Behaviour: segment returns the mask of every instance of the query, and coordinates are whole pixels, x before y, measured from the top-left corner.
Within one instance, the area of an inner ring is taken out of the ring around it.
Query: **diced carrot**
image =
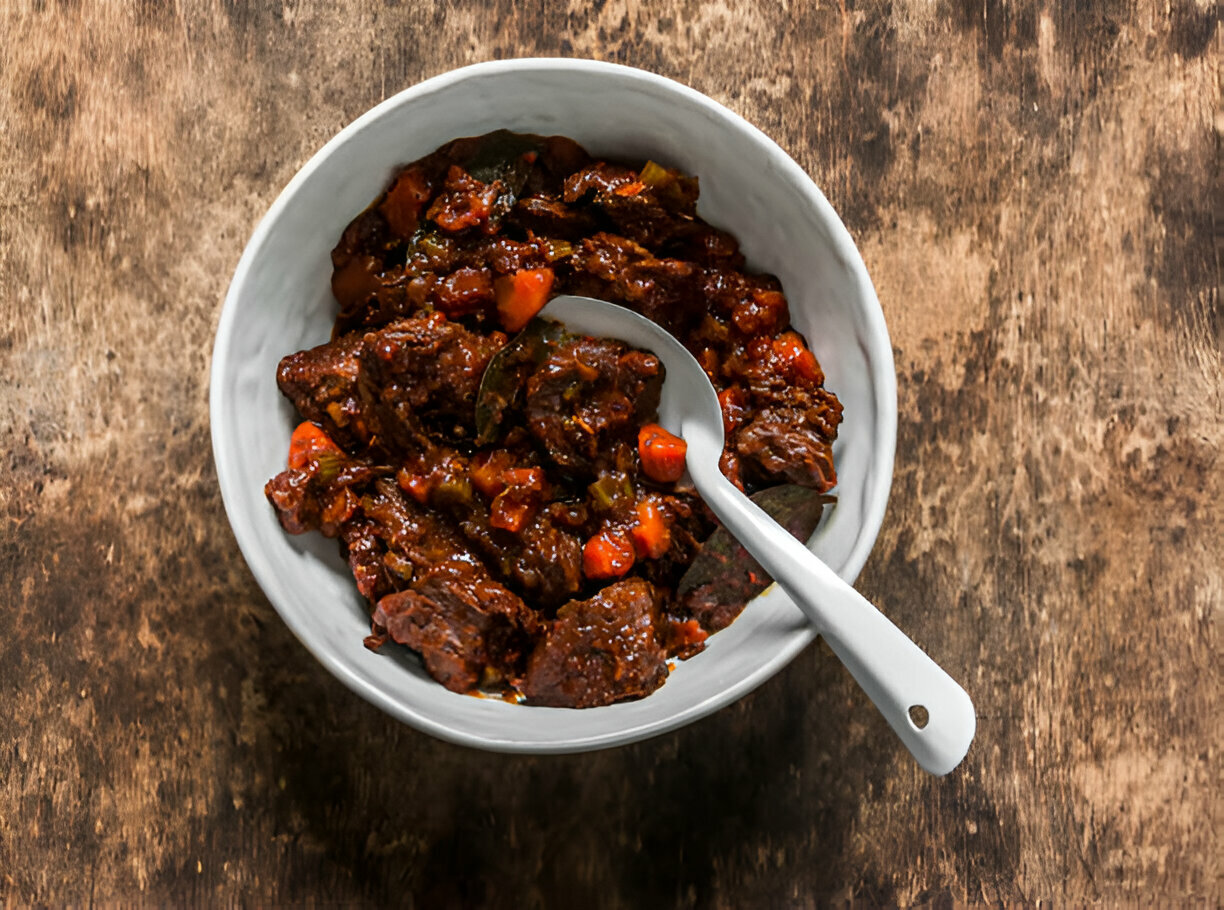
[[[508,468],[502,471],[499,482],[504,486],[491,503],[490,525],[517,533],[536,511],[544,492],[545,479],[543,469],[536,467],[524,468]]]
[[[294,469],[302,469],[319,455],[325,453],[342,454],[341,450],[321,428],[309,421],[304,421],[297,426],[291,436],[288,457],[288,467]]]
[[[583,569],[586,576],[591,579],[615,578],[625,575],[633,566],[635,559],[633,545],[623,533],[614,531],[604,531],[588,539],[583,550]]]
[[[434,482],[431,477],[401,469],[397,474],[397,483],[401,489],[410,494],[416,502],[423,504],[427,502],[434,486]]]
[[[746,354],[750,360],[758,362],[766,362],[774,355],[774,351],[771,340],[766,336],[754,336],[746,343]]]
[[[499,319],[506,332],[518,332],[547,304],[554,281],[554,271],[549,268],[535,269],[522,269],[496,280],[494,288]]]
[[[772,342],[773,351],[778,358],[790,370],[794,378],[818,384],[823,378],[818,362],[798,333],[793,331],[787,331]]]
[[[650,478],[658,482],[673,482],[679,480],[684,471],[687,443],[682,439],[672,434],[658,424],[646,424],[639,432],[638,447],[643,471]]]
[[[470,477],[473,484],[479,492],[487,498],[492,499],[506,487],[501,475],[509,465],[508,453],[501,451],[479,453],[472,461],[470,471]]]
[[[491,526],[518,533],[536,509],[536,503],[530,499],[522,499],[513,495],[514,491],[508,488],[496,497],[491,506],[489,522]]]
[[[671,546],[670,531],[657,505],[650,499],[643,499],[636,505],[638,523],[630,530],[638,557],[657,559],[664,555]]]
[[[628,197],[638,195],[646,189],[646,185],[640,181],[635,181],[630,183],[624,184],[614,189],[613,193],[619,196]]]
[[[420,168],[410,167],[401,173],[381,204],[381,210],[389,225],[395,233],[402,237],[411,237],[417,228],[422,207],[429,201],[431,190],[428,179]]]

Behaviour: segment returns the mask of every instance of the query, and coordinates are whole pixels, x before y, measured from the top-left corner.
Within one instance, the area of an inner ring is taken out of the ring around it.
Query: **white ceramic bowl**
[[[212,361],[210,410],[216,469],[228,516],[246,561],[271,602],[304,645],[347,686],[392,715],[440,738],[480,748],[519,752],[577,752],[631,742],[678,727],[732,702],[777,672],[815,638],[800,612],[776,586],[752,602],[731,627],[712,637],[705,652],[679,664],[662,688],[643,700],[584,710],[530,707],[451,693],[430,678],[405,648],[387,647],[375,655],[361,644],[369,628],[366,609],[332,539],[284,534],[262,492],[265,482],[283,468],[295,413],[276,387],[275,370],[281,356],[327,340],[336,309],[330,290],[330,252],[346,224],[380,193],[397,165],[417,159],[451,139],[501,129],[571,136],[595,155],[636,161],[651,158],[699,176],[701,216],[738,237],[751,268],[778,275],[788,296],[793,322],[808,338],[846,412],[834,452],[839,476],[838,502],[811,540],[811,548],[848,581],[853,581],[869,554],[883,517],[891,481],[896,431],[896,389],[891,347],[879,305],[859,253],[835,212],[803,170],[764,134],[716,102],[683,85],[640,70],[586,60],[522,59],[474,65],[432,78],[385,101],[342,130],[297,173],[257,227],[237,267],[220,319]]]

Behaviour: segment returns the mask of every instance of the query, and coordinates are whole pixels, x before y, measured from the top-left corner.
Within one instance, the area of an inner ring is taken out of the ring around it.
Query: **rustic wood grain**
[[[0,593],[0,903],[397,903],[426,907],[805,907],[828,903],[1131,902],[1221,903],[1220,616],[1224,594],[1224,385],[1220,277],[1221,39],[1211,1],[831,0],[305,2],[10,0],[0,5]],[[978,739],[962,768],[940,781],[919,772],[825,648],[812,648],[754,695],[691,727],[630,748],[569,758],[496,757],[440,743],[388,719],[330,678],[286,631],[245,568],[225,520],[210,459],[206,389],[211,340],[226,285],[250,230],[292,173],[336,130],[388,94],[461,63],[526,54],[593,56],[651,68],[711,94],[771,133],[823,187],[860,244],[890,323],[899,373],[901,418],[895,487],[885,528],[859,584],[971,689],[980,711]]]

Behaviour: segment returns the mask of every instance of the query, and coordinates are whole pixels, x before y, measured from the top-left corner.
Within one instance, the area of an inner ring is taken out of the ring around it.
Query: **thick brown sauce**
[[[804,339],[790,328],[787,302],[775,278],[747,273],[735,238],[696,217],[697,181],[654,163],[636,166],[596,161],[570,139],[500,133],[451,143],[398,172],[383,195],[349,225],[333,253],[333,290],[340,306],[332,342],[284,358],[277,381],[306,421],[295,431],[289,465],[265,490],[287,532],[319,531],[338,540],[372,615],[371,649],[393,640],[417,650],[432,676],[455,692],[493,691],[534,704],[585,707],[646,695],[664,682],[672,662],[700,652],[707,636],[730,623],[765,582],[750,571],[741,582],[677,586],[716,524],[694,492],[676,481],[683,469],[683,444],[653,425],[664,370],[655,357],[616,341],[564,336],[529,320],[551,295],[579,293],[627,305],[668,328],[695,354],[719,392],[727,434],[722,470],[748,491],[792,483],[822,493],[836,484],[831,451],[842,413]],[[730,550],[713,567],[743,561]]]

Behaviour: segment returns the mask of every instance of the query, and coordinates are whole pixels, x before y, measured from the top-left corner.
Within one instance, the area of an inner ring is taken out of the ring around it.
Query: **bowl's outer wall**
[[[846,407],[836,454],[839,473],[838,504],[813,537],[811,548],[850,582],[857,575],[879,531],[891,481],[896,425],[896,397],[891,348],[879,306],[855,246],[823,196],[790,158],[745,121],[691,89],[639,70],[587,61],[520,60],[476,65],[435,78],[391,98],[346,128],[299,172],[260,224],[241,259],[223,310],[214,351],[210,408],[218,476],[230,521],[245,558],[269,599],[302,642],[348,686],[392,714],[441,738],[483,748],[541,752],[577,751],[632,741],[681,725],[727,704],[775,673],[815,637],[799,611],[776,587],[757,599],[731,627],[712,637],[706,652],[678,666],[662,689],[643,700],[583,711],[526,707],[449,693],[427,676],[414,658],[393,647],[376,656],[362,646],[369,617],[333,542],[314,535],[291,537],[282,532],[261,491],[265,482],[282,468],[295,415],[274,384],[277,362],[287,353],[327,341],[334,316],[329,253],[346,224],[383,190],[396,166],[421,157],[452,138],[501,129],[569,135],[597,155],[632,160],[653,158],[699,176],[703,218],[736,234],[752,267],[778,275],[789,297],[793,322],[811,342],[832,388]]]

